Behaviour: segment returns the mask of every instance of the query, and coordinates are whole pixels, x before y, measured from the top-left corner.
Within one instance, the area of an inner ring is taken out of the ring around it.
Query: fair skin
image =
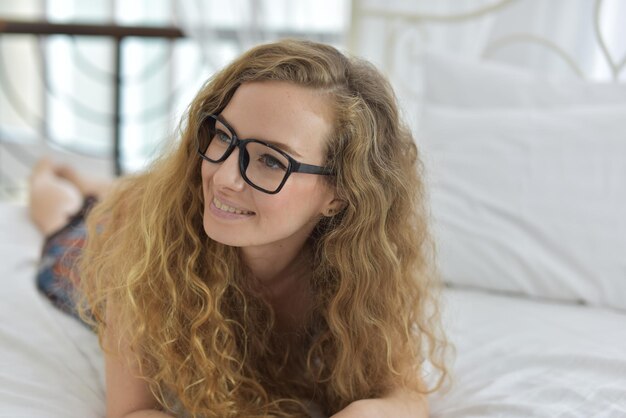
[[[323,177],[319,175],[293,173],[279,193],[269,194],[256,190],[244,181],[238,167],[239,150],[234,150],[227,160],[219,164],[202,161],[203,190],[205,202],[204,227],[208,236],[219,242],[240,248],[247,266],[262,283],[280,321],[291,322],[301,315],[306,303],[301,277],[306,266],[300,257],[306,240],[321,217],[330,210],[338,210],[341,205]],[[304,163],[320,165],[324,162],[324,139],[332,128],[325,98],[314,91],[283,82],[246,83],[239,88],[220,116],[233,128],[241,139],[252,138],[270,142],[290,150],[293,157]],[[215,206],[213,199],[245,213],[240,215],[225,214]]]
[[[33,169],[29,181],[29,205],[30,217],[41,232],[47,237],[58,230],[66,224],[68,219],[80,209],[83,203],[83,198],[89,195],[102,199],[108,192],[111,186],[111,181],[106,179],[94,179],[86,178],[68,166],[54,164],[51,160],[44,158],[39,161]]]
[[[224,244],[239,247],[247,266],[263,285],[269,302],[275,310],[279,327],[294,327],[306,313],[309,297],[302,278],[307,274],[305,242],[319,219],[341,209],[343,205],[321,175],[293,173],[281,191],[274,195],[263,193],[253,188],[242,179],[238,166],[238,150],[234,150],[225,162],[214,164],[203,160],[201,170],[204,199],[203,225],[208,236]],[[254,138],[284,145],[296,160],[307,164],[324,165],[324,139],[330,131],[332,118],[325,97],[312,90],[281,81],[242,84],[220,116],[236,131],[241,139]],[[147,418],[170,417],[158,409],[158,404],[143,379],[137,377],[138,371],[127,358],[128,349],[121,345],[120,355],[105,353],[107,397],[107,418]],[[332,417],[337,418],[426,417],[428,413],[426,399],[406,390],[396,389],[385,398],[356,401]],[[114,327],[107,326],[104,337],[105,347],[117,352],[117,346],[111,342],[118,340]],[[115,324],[114,307],[107,308],[107,324]],[[236,209],[241,214],[233,214],[224,205]]]

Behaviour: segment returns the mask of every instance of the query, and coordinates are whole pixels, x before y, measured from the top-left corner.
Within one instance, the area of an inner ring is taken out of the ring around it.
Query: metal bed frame
[[[122,66],[122,60],[121,47],[124,40],[129,37],[174,40],[185,37],[184,33],[177,27],[122,26],[118,25],[70,24],[59,24],[42,21],[31,22],[0,19],[0,36],[27,34],[39,36],[62,35],[75,36],[104,37],[114,39],[113,77],[115,86],[113,96],[112,122],[113,128],[113,151],[114,173],[118,175],[122,174],[120,134],[122,121],[120,116],[121,104],[121,81],[120,73]]]

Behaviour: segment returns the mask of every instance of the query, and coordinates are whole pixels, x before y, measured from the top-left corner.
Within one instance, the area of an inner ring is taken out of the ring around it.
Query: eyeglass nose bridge
[[[221,163],[225,162],[230,156],[235,149],[239,150],[238,160],[238,164],[240,175],[249,185],[251,182],[246,174],[246,172],[249,162],[249,155],[246,148],[246,144],[251,140],[240,140],[237,136],[233,134],[231,142],[228,148],[222,157],[219,161]]]
[[[288,171],[287,172],[278,187],[274,191],[265,189],[255,184],[248,176],[246,172],[250,161],[250,156],[247,150],[246,145],[253,142],[259,142],[258,140],[252,139],[248,139],[242,140],[233,135],[232,141],[221,162],[225,161],[232,153],[236,147],[239,149],[238,162],[239,172],[243,180],[248,184],[254,188],[268,194],[275,194],[280,191],[292,172]]]
[[[245,146],[248,141],[243,141],[235,137],[236,139],[234,146],[238,148],[239,150],[238,162],[241,175],[249,184],[250,182],[246,174],[246,172],[249,162],[249,155]]]

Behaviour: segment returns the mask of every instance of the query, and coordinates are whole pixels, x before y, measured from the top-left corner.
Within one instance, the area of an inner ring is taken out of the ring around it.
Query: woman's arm
[[[127,345],[123,343],[118,345],[118,335],[115,329],[116,320],[113,308],[108,304],[106,315],[107,325],[104,332],[103,344],[105,349],[106,399],[106,418],[171,418],[171,416],[159,411],[159,404],[150,391],[146,382],[138,376],[138,367],[134,367],[130,351]]]
[[[345,408],[330,418],[385,418],[389,417],[400,418],[427,418],[429,413],[428,400],[426,396],[404,388],[397,388],[388,395],[382,398],[359,400],[351,403]]]
[[[136,376],[127,365],[129,363],[118,355],[105,353],[105,359],[106,381],[106,418],[133,418],[150,417],[157,418],[170,416],[156,410],[159,405],[148,388],[147,383]]]

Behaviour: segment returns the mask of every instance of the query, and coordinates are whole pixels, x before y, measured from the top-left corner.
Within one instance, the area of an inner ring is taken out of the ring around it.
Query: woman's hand
[[[333,415],[331,418],[428,418],[428,402],[426,396],[417,394],[406,390],[398,389],[386,397],[382,398],[360,400],[350,403],[347,407]]]

